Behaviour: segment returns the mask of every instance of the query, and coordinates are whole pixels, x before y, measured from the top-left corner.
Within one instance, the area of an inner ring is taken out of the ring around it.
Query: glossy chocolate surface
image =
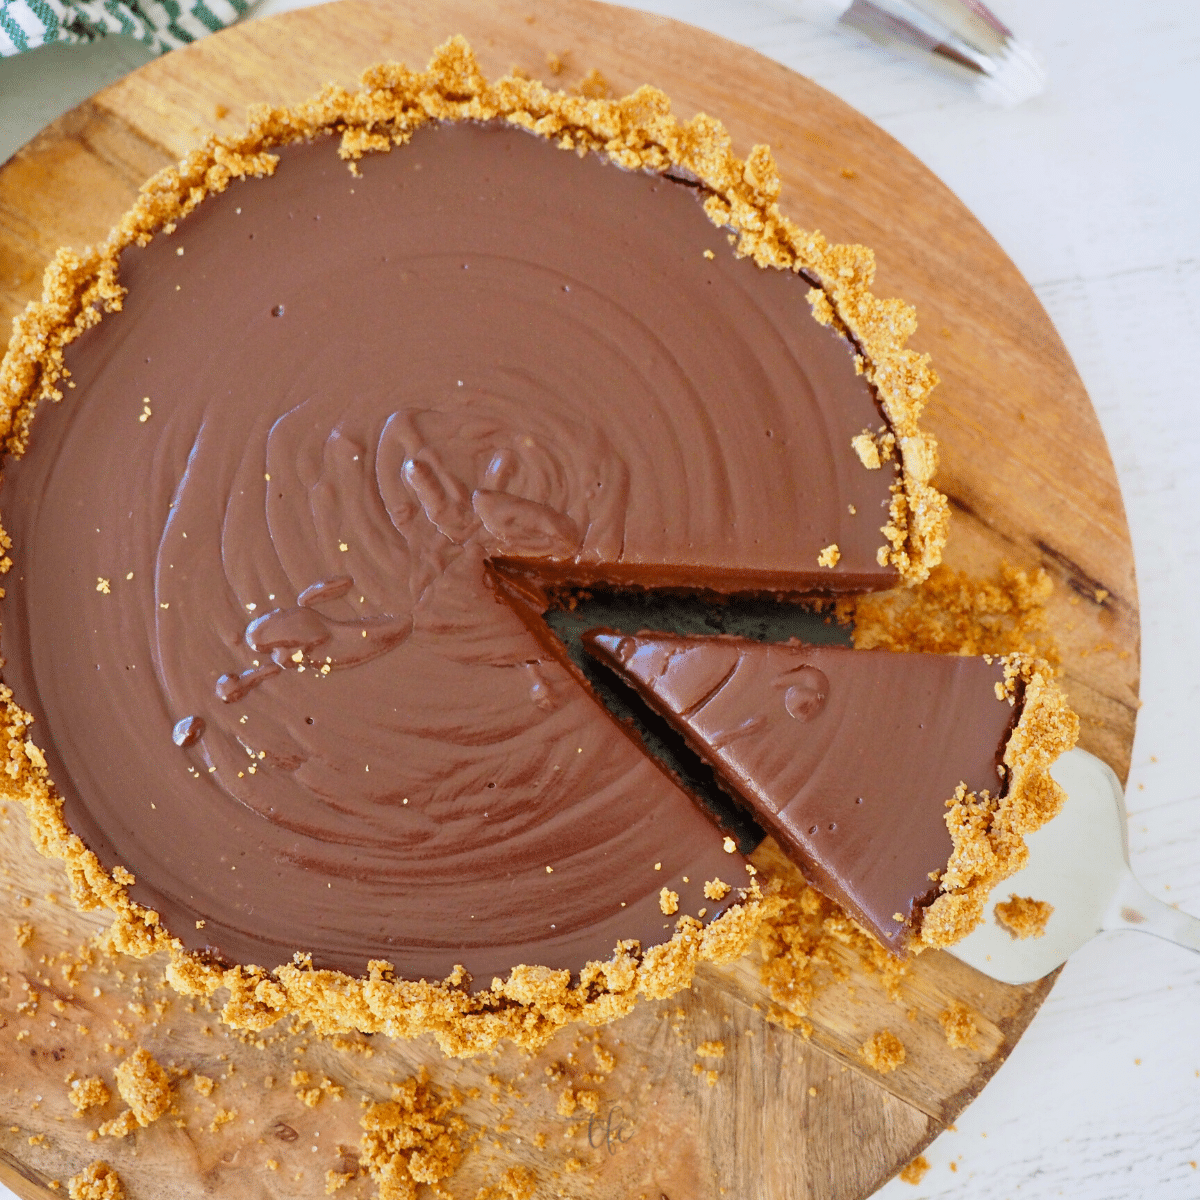
[[[652,632],[630,636],[597,630],[584,636],[585,645],[684,733],[697,752],[713,765],[724,785],[750,809],[819,890],[834,899],[893,950],[900,950],[921,906],[938,890],[931,874],[945,869],[953,846],[945,823],[946,804],[961,781],[973,792],[1002,790],[1001,760],[1017,712],[994,687],[1003,680],[1003,664],[979,658],[790,644],[773,646],[731,637],[682,637]]]
[[[661,886],[680,893],[680,913],[698,913],[705,879],[744,880],[719,831],[600,706],[540,620],[535,591],[504,586],[491,563],[539,580],[805,591],[889,586],[895,573],[874,565],[895,468],[867,472],[849,450],[850,437],[881,422],[846,340],[811,319],[804,280],[737,260],[686,185],[574,155],[518,130],[450,124],[418,130],[409,146],[366,158],[352,176],[330,139],[284,148],[273,178],[234,183],[178,225],[121,258],[125,305],[68,348],[74,388],[36,414],[26,457],[7,462],[0,501],[16,549],[2,607],[4,679],[30,711],[72,827],[109,867],[121,863],[138,877],[132,891],[190,948],[268,967],[306,950],[316,965],[357,973],[385,958],[405,977],[441,978],[462,962],[482,986],[520,962],[576,969],[630,937],[652,945],[674,930],[657,905]],[[835,571],[815,567],[818,550],[837,541],[842,553]]]

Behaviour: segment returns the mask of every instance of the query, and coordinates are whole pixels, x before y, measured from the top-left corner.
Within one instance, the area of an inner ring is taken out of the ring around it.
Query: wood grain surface
[[[0,1131],[0,1178],[22,1196],[40,1198],[96,1157],[118,1168],[132,1198],[322,1196],[327,1171],[352,1167],[362,1098],[387,1099],[390,1084],[426,1065],[436,1086],[480,1089],[461,1109],[480,1137],[449,1188],[467,1198],[519,1161],[537,1173],[539,1196],[860,1200],[888,1178],[961,1111],[1009,1053],[1053,981],[1013,989],[993,982],[943,954],[923,955],[904,984],[899,1006],[860,968],[818,997],[811,1041],[768,1023],[754,959],[704,973],[690,993],[651,1005],[601,1032],[566,1031],[535,1060],[509,1051],[481,1062],[447,1063],[431,1045],[352,1039],[370,1054],[275,1030],[257,1047],[160,987],[161,964],[97,962],[66,984],[63,961],[97,926],[66,903],[63,873],[30,849],[21,813],[4,813],[0,919],[0,1104],[9,1120]],[[621,92],[648,80],[670,92],[681,117],[702,109],[726,121],[740,153],[768,141],[782,170],[786,211],[835,239],[872,244],[880,261],[876,290],[915,302],[923,325],[915,344],[932,352],[942,380],[927,417],[942,446],[941,486],[957,510],[947,561],[983,575],[1001,562],[1046,567],[1061,584],[1051,607],[1071,699],[1083,718],[1082,744],[1126,773],[1137,700],[1137,606],[1130,544],[1112,465],[1088,398],[1053,327],[1016,269],[952,194],[883,132],[810,82],[747,50],[669,20],[577,0],[480,4],[435,0],[416,5],[345,1],[235,28],[146,66],[55,123],[0,170],[0,304],[9,315],[36,293],[43,265],[59,244],[81,245],[104,235],[151,171],[183,155],[206,131],[236,129],[249,102],[295,103],[329,80],[351,85],[365,65],[385,57],[420,65],[450,32],[466,33],[492,77],[516,65],[545,76],[550,53],[566,64],[556,82],[569,87],[595,66]],[[86,1138],[118,1105],[74,1119],[65,1081],[70,1072],[105,1076],[139,1043],[172,1066],[218,1080],[210,1098],[180,1077],[173,1114],[125,1140]],[[856,1052],[863,1039],[886,1026],[907,1044],[906,1064],[885,1077],[865,1069]],[[979,1033],[971,1050],[949,1049],[936,1017],[953,998],[976,1012]],[[557,1101],[567,1081],[599,1092],[598,1119],[559,1116]],[[307,1108],[289,1082],[297,1069],[346,1088]],[[618,1063],[600,1082],[588,1043],[598,1038]],[[699,1060],[694,1048],[710,1038],[725,1041],[724,1059]],[[360,1177],[343,1194],[368,1196],[372,1185]],[[29,923],[34,937],[19,947],[11,931]]]

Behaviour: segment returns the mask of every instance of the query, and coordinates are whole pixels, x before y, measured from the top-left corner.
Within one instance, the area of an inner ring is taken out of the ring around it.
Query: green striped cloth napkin
[[[251,6],[254,0],[0,0],[0,56],[9,56],[50,43],[76,43],[90,41],[104,34],[120,34],[133,38],[159,53],[187,44],[237,21]]]

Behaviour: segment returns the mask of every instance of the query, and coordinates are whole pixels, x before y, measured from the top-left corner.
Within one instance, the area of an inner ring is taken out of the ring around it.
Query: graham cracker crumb
[[[233,1121],[238,1116],[238,1110],[221,1108],[217,1110],[208,1128],[209,1133],[216,1133],[225,1125]]]
[[[530,1169],[520,1164],[507,1169],[497,1184],[477,1190],[474,1200],[533,1200],[537,1193],[537,1175]]]
[[[938,1020],[942,1027],[948,1044],[953,1049],[968,1049],[978,1030],[973,1014],[965,1004],[955,1001],[939,1014]]]
[[[18,947],[25,947],[33,940],[34,934],[34,928],[32,924],[24,922],[15,924],[15,939]]]
[[[380,1200],[416,1200],[420,1183],[435,1185],[453,1174],[462,1156],[461,1135],[467,1128],[466,1123],[455,1114],[460,1098],[456,1091],[444,1098],[429,1082],[428,1072],[423,1067],[420,1074],[394,1086],[393,1100],[369,1105],[362,1116],[361,1161],[379,1188]]]
[[[139,1047],[135,1052],[118,1065],[115,1072],[118,1092],[141,1128],[147,1127],[166,1112],[171,1101],[170,1080],[166,1072],[148,1052]]]
[[[909,971],[909,961],[898,959],[842,911],[838,905],[805,883],[797,870],[777,851],[768,894],[770,905],[759,932],[759,948],[763,958],[759,975],[773,1002],[766,1018],[808,1038],[814,1029],[807,1017],[818,991],[829,982],[848,977],[847,961],[852,961],[879,980],[891,999],[900,1002],[899,984]]]
[[[215,1081],[210,1077],[198,1074],[192,1077],[192,1082],[195,1089],[201,1095],[206,1097],[211,1096],[215,1086]]]
[[[995,906],[995,917],[1016,939],[1037,938],[1044,935],[1048,921],[1054,910],[1051,904],[1028,897],[1020,897],[1012,893],[1008,901],[998,902]]]
[[[330,1195],[344,1187],[356,1177],[354,1172],[339,1173],[330,1168],[326,1173],[326,1179],[325,1194]]]
[[[79,1114],[92,1108],[105,1106],[111,1099],[111,1092],[104,1080],[99,1075],[75,1079],[70,1086],[68,1098]]]
[[[678,910],[678,902],[679,898],[678,893],[667,888],[663,887],[660,891],[659,904],[661,912],[665,915],[674,915]]]
[[[612,94],[612,88],[607,79],[598,69],[593,67],[587,72],[573,91],[587,99],[606,99]]]
[[[703,893],[706,899],[714,901],[719,901],[725,898],[731,890],[731,885],[725,883],[718,878],[708,881],[704,885]]]
[[[125,1200],[126,1195],[123,1184],[115,1170],[103,1161],[95,1161],[68,1181],[68,1195],[71,1200]]]
[[[723,1058],[725,1055],[725,1043],[720,1040],[710,1040],[701,1043],[697,1046],[695,1052],[698,1057],[713,1058]]]
[[[346,1052],[358,1054],[367,1058],[373,1057],[374,1049],[366,1042],[360,1039],[349,1038],[344,1036],[338,1036],[331,1039],[330,1044],[336,1049]]]
[[[609,1074],[615,1069],[617,1062],[615,1055],[606,1047],[597,1041],[593,1046],[593,1055],[595,1059],[598,1072],[603,1075]]]
[[[835,543],[824,548],[818,555],[818,565],[823,567],[830,568],[835,567],[840,558],[840,550],[838,545]]]
[[[120,1138],[126,1137],[139,1128],[139,1123],[133,1112],[129,1109],[125,1109],[119,1116],[100,1125],[98,1130],[99,1136],[110,1136]]]
[[[1042,568],[1030,573],[1003,564],[992,578],[979,579],[940,566],[931,572],[926,582],[912,588],[863,596],[839,603],[839,616],[853,623],[854,646],[858,649],[883,649],[971,655],[1023,653],[1057,666],[1060,656],[1050,636],[1046,605],[1053,591],[1053,582]]]
[[[915,1186],[920,1184],[930,1168],[930,1164],[923,1155],[919,1155],[900,1171],[899,1178],[904,1182]]]
[[[906,1055],[905,1047],[898,1037],[886,1029],[876,1033],[860,1047],[859,1056],[869,1067],[882,1074],[889,1073],[904,1063]]]

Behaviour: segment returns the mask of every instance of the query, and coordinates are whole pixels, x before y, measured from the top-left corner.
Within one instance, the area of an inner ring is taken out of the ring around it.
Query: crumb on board
[[[667,888],[663,887],[660,891],[659,904],[661,912],[665,915],[673,915],[678,911],[679,903],[679,898],[678,893]]]
[[[904,1063],[906,1056],[905,1047],[898,1037],[889,1030],[884,1029],[871,1036],[859,1049],[859,1057],[871,1068],[881,1074],[889,1073]]]
[[[588,70],[578,84],[572,91],[577,94],[587,99],[607,99],[612,93],[612,89],[608,80],[597,68],[593,67]]]
[[[909,961],[897,959],[842,911],[838,905],[805,883],[798,871],[777,852],[771,866],[773,878],[771,899],[775,902],[760,927],[759,946],[762,957],[760,977],[772,1001],[766,1017],[771,1022],[799,1032],[806,1040],[814,1030],[808,1015],[818,992],[833,981],[847,978],[851,961],[879,981],[890,999],[900,1002],[899,985],[909,972]]]
[[[818,565],[827,568],[832,568],[836,566],[841,556],[839,545],[834,543],[821,550],[818,556]]]
[[[916,1186],[920,1184],[930,1169],[930,1164],[924,1155],[918,1155],[901,1170],[899,1174],[900,1180],[908,1184]]]
[[[210,1077],[200,1074],[195,1074],[192,1078],[192,1083],[196,1091],[201,1095],[206,1097],[211,1095],[216,1085],[214,1080]]]
[[[220,1108],[214,1115],[207,1130],[211,1133],[216,1133],[225,1125],[231,1122],[238,1116],[238,1109],[232,1109]]]
[[[128,1136],[139,1128],[139,1124],[133,1112],[129,1109],[125,1109],[119,1116],[100,1125],[98,1131],[98,1135],[120,1138]]]
[[[68,1180],[68,1195],[71,1200],[125,1200],[126,1194],[122,1181],[116,1171],[106,1163],[98,1160],[91,1163],[82,1171]]]
[[[325,1182],[325,1194],[330,1195],[343,1188],[355,1178],[355,1172],[338,1172],[332,1169],[326,1171]]]
[[[473,1200],[533,1200],[537,1193],[537,1175],[529,1168],[522,1165],[516,1165],[506,1170],[497,1183],[478,1189]],[[565,1169],[571,1171],[568,1164]],[[571,1158],[570,1162],[578,1161]]]
[[[724,1058],[726,1050],[725,1043],[721,1040],[709,1040],[703,1042],[696,1046],[695,1053],[697,1057],[708,1058]]]
[[[379,1188],[379,1195],[390,1200],[415,1200],[421,1183],[435,1185],[454,1174],[462,1155],[461,1135],[467,1130],[466,1122],[455,1112],[461,1098],[455,1090],[443,1097],[430,1083],[427,1070],[422,1068],[420,1074],[393,1086],[393,1100],[369,1104],[362,1116],[361,1161]]]
[[[33,939],[35,931],[33,924],[26,922],[20,922],[15,925],[15,938],[17,946],[23,948],[29,944]]]
[[[170,1079],[167,1073],[147,1051],[140,1047],[119,1065],[115,1072],[118,1092],[141,1128],[147,1127],[164,1114],[170,1105],[171,1097]]]
[[[978,1029],[977,1023],[970,1009],[963,1002],[953,1001],[939,1014],[938,1019],[944,1032],[947,1043],[952,1049],[964,1049],[970,1047]]]
[[[1011,893],[1009,900],[998,902],[994,910],[997,921],[1016,939],[1038,938],[1043,936],[1048,922],[1054,910],[1052,904],[1029,897],[1021,897]]]
[[[603,1075],[610,1074],[616,1067],[617,1061],[614,1053],[598,1041],[593,1044],[592,1050],[598,1072]]]
[[[100,1076],[89,1076],[73,1080],[69,1087],[68,1097],[77,1112],[81,1114],[92,1108],[105,1106],[111,1099],[111,1090]]]

